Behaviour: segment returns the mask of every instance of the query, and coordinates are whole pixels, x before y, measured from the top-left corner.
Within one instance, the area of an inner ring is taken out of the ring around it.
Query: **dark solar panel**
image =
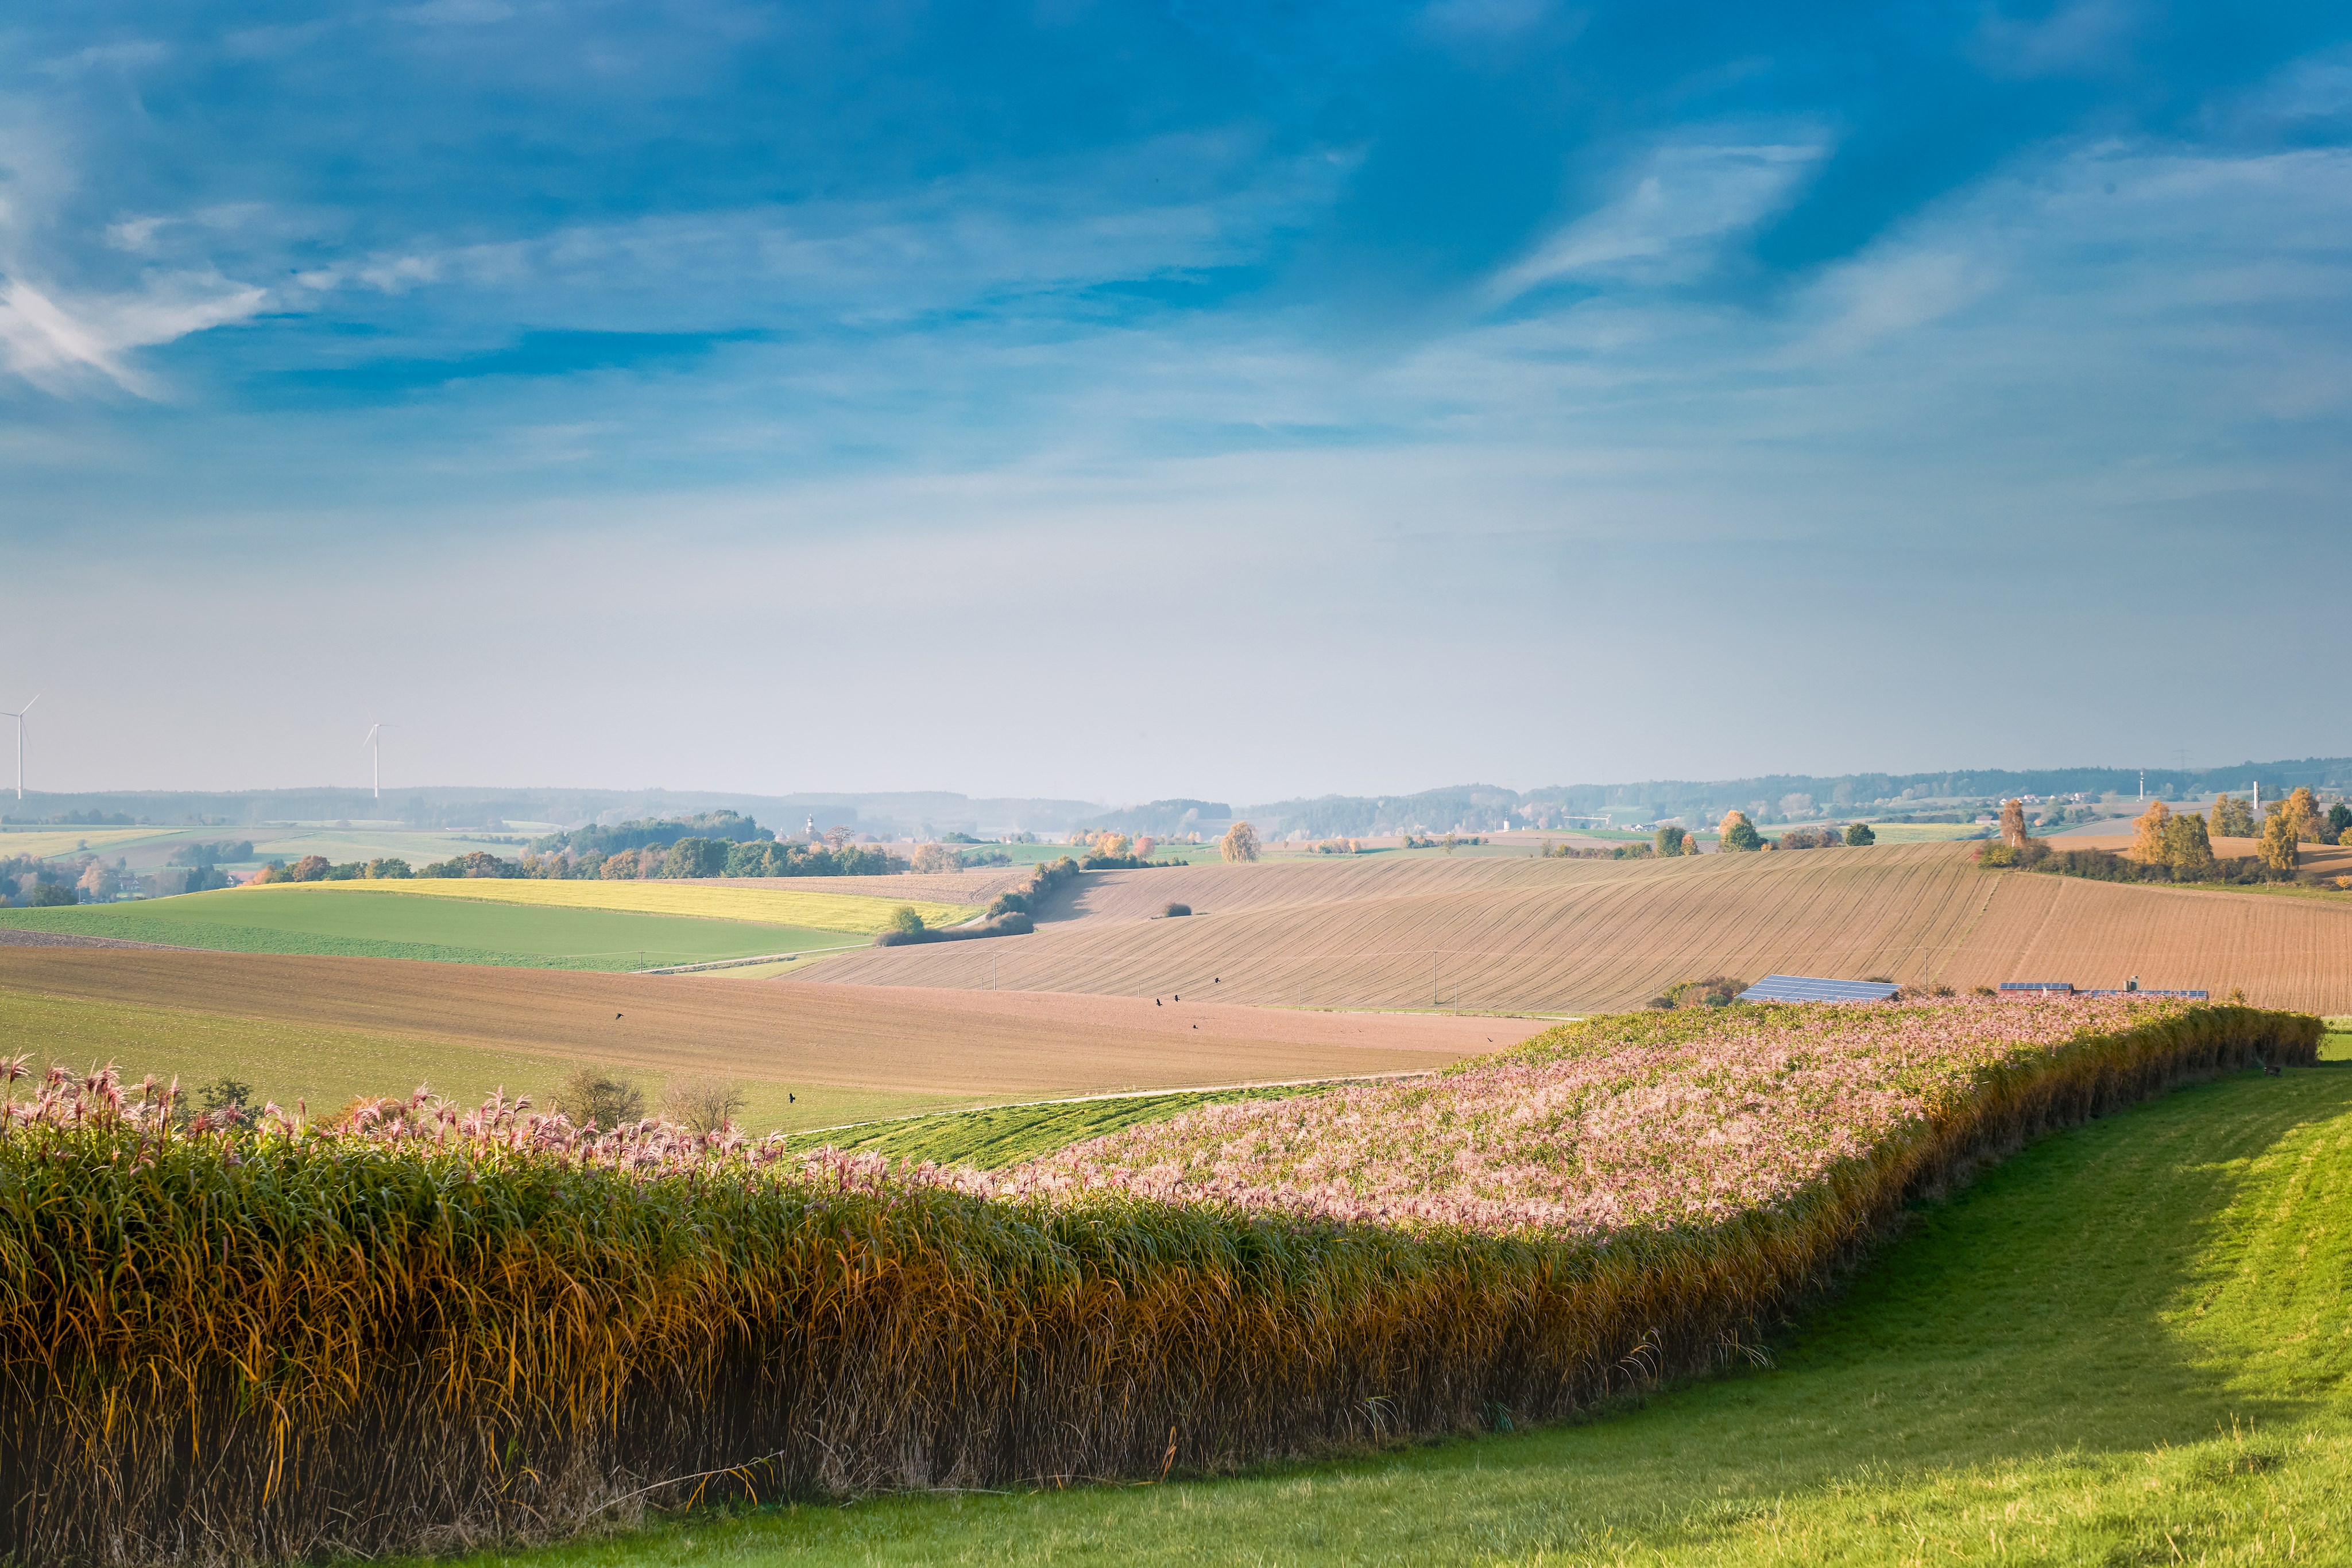
[[[1886,982],[1853,981],[1796,976],[1770,975],[1741,993],[1738,999],[1745,1001],[1820,1002],[1881,1001],[1894,997],[1901,987]]]

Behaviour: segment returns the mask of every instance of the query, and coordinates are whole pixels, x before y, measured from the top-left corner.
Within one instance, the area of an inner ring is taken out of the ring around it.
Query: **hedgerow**
[[[165,1093],[52,1077],[37,1099],[0,1112],[0,1551],[26,1562],[130,1563],[378,1552],[560,1533],[686,1499],[1160,1476],[1590,1408],[1633,1388],[1718,1364],[1887,1228],[1907,1198],[2031,1136],[2200,1075],[2315,1057],[2317,1020],[2237,1007],[2157,1008],[2043,1051],[2011,1055],[1783,1197],[1716,1219],[1633,1225],[1603,1232],[1345,1220],[1279,1205],[1164,1200],[1113,1186],[989,1197],[932,1169],[654,1127],[584,1131],[499,1102],[469,1116],[419,1102],[333,1135],[272,1111],[258,1128],[178,1123]],[[1647,1027],[1697,1030],[1730,1011],[1652,1016]]]

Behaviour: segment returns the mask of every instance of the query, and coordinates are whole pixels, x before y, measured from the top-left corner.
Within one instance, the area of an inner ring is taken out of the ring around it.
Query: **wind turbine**
[[[24,708],[11,714],[0,709],[0,716],[14,718],[17,725],[17,744],[16,747],[17,777],[16,791],[20,804],[24,798],[24,769],[26,716],[38,700],[37,695],[26,703]]]
[[[381,801],[381,774],[380,731],[386,727],[379,722],[372,722],[371,727],[362,744],[372,750],[372,784],[374,800]]]

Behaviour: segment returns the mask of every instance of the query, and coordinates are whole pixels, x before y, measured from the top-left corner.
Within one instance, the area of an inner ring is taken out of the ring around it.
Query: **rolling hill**
[[[1921,844],[1642,862],[1371,857],[1320,864],[1218,865],[1094,873],[1058,898],[1030,937],[841,953],[794,977],[799,983],[988,988],[1150,996],[1198,991],[1225,1001],[1291,1006],[1586,1011],[1633,1008],[1677,979],[1783,971],[1976,986],[2029,978],[2118,986],[2134,974],[2149,988],[2242,988],[2254,1002],[2333,1013],[2352,1011],[2352,895],[2114,884],[1975,867],[1969,845]],[[1171,900],[1194,908],[1190,918],[1151,918]]]

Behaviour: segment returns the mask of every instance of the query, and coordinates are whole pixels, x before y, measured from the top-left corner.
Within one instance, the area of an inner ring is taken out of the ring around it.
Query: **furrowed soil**
[[[1970,986],[2033,978],[2119,987],[2134,973],[2147,988],[2242,989],[2255,1004],[2332,1013],[2352,1012],[2352,894],[2300,896],[2095,883],[2036,873],[1979,871],[1969,844],[1918,844],[1626,862],[1374,855],[1318,863],[1220,865],[1089,873],[1051,899],[1034,936],[836,954],[795,973],[793,983],[976,987],[1148,996],[1182,990],[1267,1006],[1583,1012],[1635,1009],[1675,981],[1727,974],[1751,979],[1774,972]],[[1192,905],[1190,917],[1153,918],[1171,901]]]
[[[339,1103],[352,1092],[406,1093],[421,1080],[467,1096],[493,1085],[543,1097],[579,1064],[616,1067],[653,1088],[679,1077],[711,1075],[742,1082],[752,1091],[748,1127],[793,1129],[928,1110],[1139,1090],[1178,1090],[1426,1070],[1538,1033],[1546,1020],[1331,1015],[1141,998],[715,983],[690,977],[625,976],[343,958],[111,949],[0,947],[0,1041],[79,1068],[111,1059],[134,1079],[149,1071],[194,1082],[236,1075],[281,1103]]]

